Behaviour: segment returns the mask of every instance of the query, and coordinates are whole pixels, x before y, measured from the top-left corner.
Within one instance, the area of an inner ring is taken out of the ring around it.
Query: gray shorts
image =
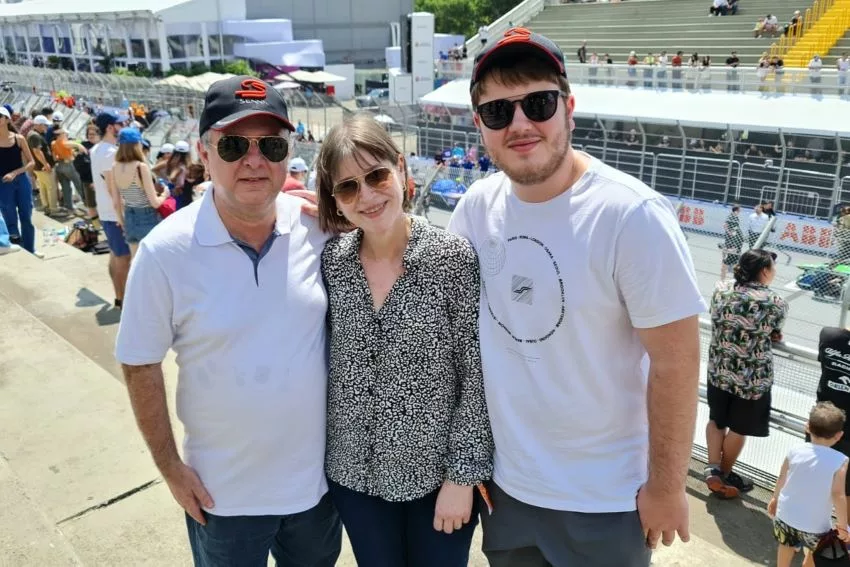
[[[494,510],[490,516],[484,508],[481,514],[484,535],[482,549],[492,567],[649,567],[652,552],[647,546],[637,511],[614,513],[582,513],[545,509],[521,502],[508,495],[493,482],[488,487]]]

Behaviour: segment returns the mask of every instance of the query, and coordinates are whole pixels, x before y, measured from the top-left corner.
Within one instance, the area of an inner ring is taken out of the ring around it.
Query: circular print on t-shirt
[[[545,243],[532,236],[518,235],[505,240],[492,236],[485,240],[479,251],[485,301],[489,314],[504,332],[518,343],[533,344],[542,342],[550,338],[563,323],[565,316],[565,287],[560,268],[549,248]]]

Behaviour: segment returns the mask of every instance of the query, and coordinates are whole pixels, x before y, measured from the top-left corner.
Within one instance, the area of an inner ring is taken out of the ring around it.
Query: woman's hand
[[[10,172],[3,176],[2,181],[8,183],[12,181],[16,178],[16,174],[14,172]]]
[[[473,501],[473,486],[460,486],[447,480],[440,489],[435,506],[434,529],[449,534],[461,528],[470,521]]]

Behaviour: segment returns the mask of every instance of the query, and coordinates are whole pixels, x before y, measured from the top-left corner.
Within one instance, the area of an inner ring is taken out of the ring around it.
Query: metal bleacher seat
[[[712,65],[723,65],[730,52],[736,50],[743,65],[755,65],[763,52],[768,51],[773,40],[766,37],[755,39],[752,31],[758,18],[770,13],[776,15],[782,25],[787,23],[795,10],[803,10],[812,4],[801,0],[739,0],[739,13],[734,16],[710,17],[708,11],[712,0],[659,0],[635,2],[575,4],[550,6],[525,25],[531,29],[549,37],[559,44],[570,62],[577,60],[576,52],[582,41],[587,40],[588,57],[594,50],[601,57],[608,52],[616,63],[625,63],[632,49],[641,61],[648,52],[656,54],[665,49],[670,56],[680,49],[688,56],[695,52],[712,56]]]

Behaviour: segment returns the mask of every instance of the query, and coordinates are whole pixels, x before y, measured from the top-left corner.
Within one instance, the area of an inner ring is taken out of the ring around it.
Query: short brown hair
[[[843,431],[846,418],[845,412],[837,407],[831,402],[818,402],[811,411],[809,418],[808,427],[809,433],[814,437],[828,439]]]
[[[535,81],[546,81],[550,80],[557,83],[561,91],[568,95],[570,91],[569,81],[554,69],[551,62],[547,62],[537,57],[531,57],[521,65],[510,63],[497,62],[491,67],[485,73],[472,88],[471,97],[473,108],[477,107],[484,92],[485,83],[490,79],[504,86],[513,87]]]
[[[332,193],[334,182],[333,178],[342,161],[350,157],[359,160],[358,153],[363,152],[383,162],[389,162],[395,166],[401,159],[404,164],[403,193],[403,207],[406,212],[410,209],[407,170],[403,155],[386,129],[369,114],[359,113],[345,119],[342,123],[333,127],[324,138],[316,163],[316,186],[317,190],[320,228],[326,232],[339,232],[351,229],[350,225],[345,218],[337,214],[337,206]]]
[[[145,158],[143,153],[141,144],[139,143],[131,144],[126,143],[122,144],[119,144],[115,157],[115,162],[131,162],[135,161],[144,162]]]

